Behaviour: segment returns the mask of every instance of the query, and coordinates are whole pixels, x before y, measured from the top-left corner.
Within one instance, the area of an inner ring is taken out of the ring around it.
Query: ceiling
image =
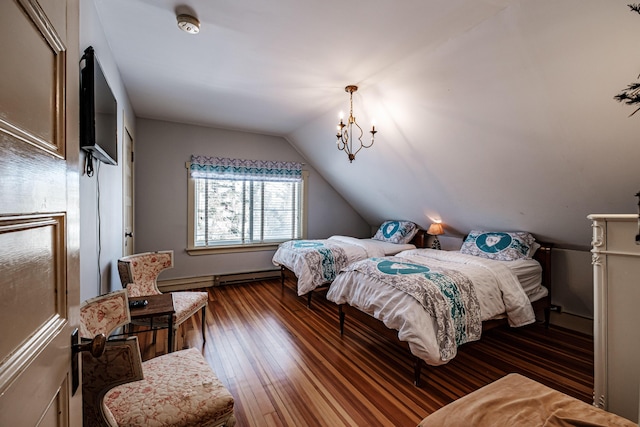
[[[536,2],[500,0],[348,0],[344,1],[256,0],[237,1],[221,0],[95,0],[96,8],[136,116],[140,117],[284,136],[333,187],[372,225],[391,218],[414,220],[424,227],[437,218],[445,223],[448,233],[463,234],[474,228],[530,230],[542,238],[569,247],[588,247],[590,239],[589,213],[633,212],[638,182],[637,118],[629,119],[630,108],[615,102],[612,97],[640,72],[640,16],[631,13],[623,0],[541,0]],[[361,88],[354,95],[354,113],[365,128],[375,119],[378,131],[375,146],[360,153],[352,164],[334,146],[337,112],[348,110],[347,84],[356,84]],[[178,30],[175,15],[189,11],[201,21],[201,32],[194,36]]]
[[[277,135],[286,135],[329,110],[345,108],[346,96],[343,88],[348,84],[360,84],[362,94],[377,81],[376,76],[417,51],[438,45],[499,12],[508,1],[443,0],[427,2],[420,0],[404,1],[401,9],[395,1],[315,1],[281,0],[220,1],[198,0],[179,2],[172,0],[96,0],[99,15],[135,111],[141,117],[245,130]],[[201,21],[200,34],[191,35],[178,29],[176,15],[187,12]]]

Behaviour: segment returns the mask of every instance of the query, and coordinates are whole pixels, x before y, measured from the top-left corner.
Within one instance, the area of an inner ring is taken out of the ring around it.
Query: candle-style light
[[[371,142],[367,144],[362,143],[363,132],[362,128],[357,124],[356,119],[353,114],[353,103],[352,99],[354,91],[357,91],[358,87],[354,85],[347,85],[344,90],[350,94],[350,113],[346,125],[344,122],[344,116],[342,111],[339,116],[340,121],[337,126],[336,143],[338,149],[346,152],[348,156],[350,163],[354,160],[357,153],[363,148],[368,148],[372,146],[374,142],[375,135],[378,131],[375,130],[375,124],[372,124],[371,132]],[[354,152],[353,141],[353,137],[354,125],[358,129],[360,134],[356,139],[359,143]]]

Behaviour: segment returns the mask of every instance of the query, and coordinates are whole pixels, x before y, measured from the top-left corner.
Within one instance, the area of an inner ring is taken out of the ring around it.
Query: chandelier
[[[357,153],[363,148],[368,148],[372,146],[374,142],[374,137],[377,132],[373,124],[370,131],[371,135],[371,142],[367,144],[362,143],[363,132],[362,128],[357,124],[356,119],[353,114],[353,103],[352,99],[354,91],[357,91],[358,87],[354,85],[347,85],[344,90],[350,94],[350,111],[347,123],[344,123],[342,113],[340,115],[340,121],[337,126],[336,143],[338,149],[346,152],[348,156],[350,163],[354,160]],[[354,152],[354,131],[359,131],[359,136],[357,137],[356,146]]]

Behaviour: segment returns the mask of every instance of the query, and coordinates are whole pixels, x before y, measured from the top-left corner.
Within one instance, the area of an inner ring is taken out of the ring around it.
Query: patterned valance
[[[195,178],[214,179],[237,180],[275,181],[284,181],[293,182],[302,180],[302,163],[296,162],[274,161],[251,160],[201,156],[192,155],[191,160],[190,169],[191,177]]]

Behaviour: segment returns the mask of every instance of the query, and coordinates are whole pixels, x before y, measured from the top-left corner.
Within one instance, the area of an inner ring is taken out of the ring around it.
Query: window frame
[[[195,247],[195,179],[190,176],[190,168],[191,162],[186,162],[188,186],[187,233],[187,245],[186,250],[189,255],[199,255],[248,252],[273,250],[277,249],[278,245],[287,240],[278,241],[274,241],[267,243],[241,243],[202,247]],[[306,170],[302,170],[301,195],[301,238],[306,240],[307,234],[308,191],[308,182],[309,172]]]

